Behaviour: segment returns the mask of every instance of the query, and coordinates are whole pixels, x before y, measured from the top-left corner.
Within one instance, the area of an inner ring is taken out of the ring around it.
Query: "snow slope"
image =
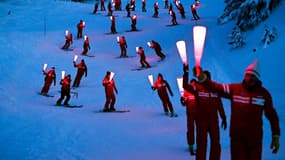
[[[138,0],[135,13],[138,17],[137,27],[142,32],[124,32],[131,28],[131,20],[126,17],[126,11],[115,11],[118,35],[105,35],[110,29],[110,21],[107,12],[100,12],[96,16],[92,14],[94,2],[84,3],[73,3],[66,1],[5,0],[0,3],[0,68],[1,72],[0,83],[0,127],[0,159],[123,159],[195,159],[187,153],[186,132],[186,120],[185,109],[179,103],[180,96],[176,83],[176,78],[182,76],[182,65],[175,44],[179,40],[186,40],[189,63],[194,65],[193,53],[192,28],[196,23],[191,20],[192,16],[189,8],[192,2],[182,1],[186,12],[186,19],[182,19],[174,5],[179,25],[174,27],[165,27],[171,23],[171,18],[167,13],[168,9],[163,9],[163,1],[159,2],[159,19],[152,18],[153,10],[152,6],[155,1],[147,1],[147,13],[141,13],[141,5]],[[261,74],[264,86],[271,92],[280,119],[281,133],[284,129],[285,101],[283,77],[284,77],[283,65],[284,35],[285,17],[281,16],[285,8],[284,1],[268,20],[254,30],[247,32],[247,45],[242,49],[230,51],[227,42],[227,36],[231,31],[233,24],[228,24],[220,27],[216,23],[217,17],[223,12],[224,3],[206,0],[201,2],[198,13],[202,18],[197,25],[205,25],[208,30],[202,62],[202,66],[212,72],[212,78],[220,82],[228,83],[241,81],[245,67],[256,58],[260,58]],[[70,104],[84,104],[84,108],[74,109],[53,106],[59,96],[60,84],[59,86],[60,71],[65,70],[74,78],[76,71],[72,64],[74,54],[80,53],[84,41],[75,39],[71,47],[74,51],[63,51],[59,48],[65,43],[64,33],[67,28],[76,36],[76,25],[81,18],[87,23],[83,34],[88,34],[91,45],[90,54],[95,54],[95,58],[83,57],[88,66],[88,77],[82,79],[81,86],[74,91],[79,92],[79,97],[71,99]],[[163,115],[162,105],[156,93],[151,90],[147,75],[152,73],[156,79],[157,73],[162,73],[174,92],[174,97],[171,98],[175,111],[179,114],[179,118],[168,118]],[[116,109],[130,109],[132,112],[121,114],[104,114],[95,112],[103,107],[105,100],[104,89],[101,82],[107,70],[115,72],[115,81],[119,91],[116,104]],[[55,98],[48,98],[37,95],[43,84],[44,77],[41,71],[44,63],[48,63],[48,69],[52,66],[56,66],[57,80],[57,85],[51,87],[50,92]],[[269,122],[264,120],[264,134],[263,159],[285,159],[284,146],[284,135],[280,138],[281,146],[278,155],[272,155],[269,149],[271,138]],[[264,49],[260,41],[263,34],[265,24],[278,27],[278,37],[276,41]],[[139,58],[135,51],[135,46],[142,46],[151,65],[156,67],[142,71],[130,71],[139,66]],[[117,59],[121,52],[115,38],[122,35],[126,37],[128,45],[128,55],[136,57],[125,59]],[[167,58],[162,62],[157,62],[158,58],[152,49],[148,48],[146,43],[153,39],[160,43]],[[230,159],[228,128],[226,131],[221,130],[222,159]],[[230,112],[229,101],[223,100],[229,123]],[[253,53],[252,48],[257,48],[257,52]],[[127,1],[123,1],[123,9]]]

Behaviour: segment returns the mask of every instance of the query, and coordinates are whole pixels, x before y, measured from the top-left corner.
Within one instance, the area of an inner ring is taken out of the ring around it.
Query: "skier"
[[[218,83],[208,79],[202,68],[198,67],[193,68],[194,77],[195,75],[201,84],[212,91],[218,92],[226,98],[229,98],[231,102],[231,118],[230,133],[231,159],[234,160],[248,159],[257,160],[262,160],[262,148],[263,126],[262,128],[263,120],[263,113],[265,113],[265,117],[269,120],[272,137],[272,142],[270,148],[272,149],[272,153],[277,153],[279,149],[280,145],[279,141],[280,133],[279,119],[273,104],[271,95],[268,90],[263,87],[260,78],[259,70],[258,61],[256,60],[245,69],[244,79],[241,83],[223,84]],[[188,66],[184,64],[184,70],[188,70]]]
[[[91,48],[89,43],[89,39],[87,35],[85,35],[84,38],[83,50],[81,54],[83,55],[87,55],[87,53]]]
[[[127,43],[125,37],[126,36],[123,36],[118,38],[118,42],[120,46],[121,52],[120,58],[128,57],[127,54]]]
[[[146,62],[146,57],[143,49],[140,45],[140,48],[139,46],[137,52],[140,56],[140,60],[141,66],[143,69],[145,67],[150,68],[151,67],[147,61]]]
[[[105,11],[105,0],[100,0],[100,5],[101,11]]]
[[[136,0],[131,0],[130,3],[130,4],[132,11],[135,11],[135,6],[136,8],[135,1]]]
[[[221,125],[225,131],[227,126],[226,117],[220,96],[216,93],[208,90],[200,84],[198,83],[194,87],[188,84],[188,74],[187,69],[184,69],[183,82],[183,88],[187,91],[195,95],[195,99],[197,103],[196,110],[197,137],[197,145],[196,160],[205,160],[207,151],[207,138],[209,133],[210,141],[210,159],[219,160],[221,155],[220,136],[219,128],[218,111],[222,121]],[[210,81],[210,72],[205,72],[208,76]]]
[[[103,83],[102,83],[105,88],[105,92],[106,100],[104,107],[103,112],[111,112],[116,110],[114,106],[116,101],[116,98],[114,92],[115,91],[117,95],[118,93],[118,91],[115,84],[114,79],[109,80],[111,79],[110,78],[111,73],[112,72],[108,71],[107,70],[106,75],[103,80]]]
[[[73,63],[74,67],[77,68],[78,68],[76,76],[73,84],[72,87],[76,88],[79,87],[80,83],[81,80],[83,75],[85,74],[85,77],[87,77],[87,64],[86,66],[85,62],[83,58],[80,63],[76,64],[76,63],[74,60]]]
[[[132,24],[131,25],[131,29],[132,31],[136,31],[137,30],[136,26],[137,20],[137,16],[135,15],[134,14],[131,18]]]
[[[110,16],[111,21],[111,25],[110,30],[111,28],[111,33],[115,34],[116,33],[117,33],[115,25],[115,18],[112,14],[112,16]]]
[[[200,18],[197,13],[195,4],[193,4],[192,6],[191,4],[191,9],[194,20],[199,20]]]
[[[146,0],[142,0],[142,12],[146,12]]]
[[[187,125],[187,130],[186,134],[188,146],[189,146],[189,151],[192,156],[195,155],[194,147],[195,141],[195,134],[197,134],[197,132],[195,132],[196,120],[196,102],[195,97],[192,93],[185,91],[184,92],[184,93],[180,100],[181,100],[181,104],[186,107]],[[191,84],[194,88],[196,85],[197,81],[194,79],[193,78],[190,82],[190,86]]]
[[[113,15],[113,11],[111,2],[109,1],[107,6],[108,10],[108,12],[107,16],[112,16]]]
[[[61,90],[61,95],[59,99],[57,100],[56,105],[60,106],[63,99],[64,101],[64,106],[69,106],[69,103],[68,103],[70,99],[71,95],[70,97],[70,91],[71,75],[69,74],[66,76],[62,79],[61,78],[60,84],[62,85]],[[65,101],[64,99],[65,97]]]
[[[63,45],[62,49],[68,50],[68,49],[73,42],[73,38],[72,34],[67,31],[66,30],[66,35],[65,36],[66,40],[64,46]]]
[[[172,21],[172,25],[178,25],[176,18],[176,15],[174,11],[170,11],[169,14],[170,14],[172,18],[171,23]]]
[[[155,51],[156,55],[160,57],[162,61],[165,57],[166,57],[164,53],[162,53],[162,51],[161,47],[159,43],[153,40],[149,43],[148,43],[150,48],[153,48]]]
[[[54,87],[56,84],[56,78],[55,67],[50,67],[52,68],[48,71],[42,70],[44,71],[42,71],[45,76],[45,81],[44,85],[41,90],[41,94],[44,95],[48,95],[48,92],[53,81],[54,83]]]
[[[93,11],[93,14],[96,14],[99,6],[99,4],[98,0],[96,0],[95,3]]]
[[[167,9],[169,8],[168,0],[164,0],[164,8]]]
[[[121,0],[115,0],[115,11],[121,11]]]
[[[175,2],[177,3],[177,7],[181,15],[182,19],[185,19],[186,18],[185,13],[184,7],[183,6],[181,2],[179,1]]]
[[[173,8],[172,3],[170,3],[169,8],[168,14],[169,13],[172,11],[173,13]]]
[[[126,3],[128,4],[125,6],[125,8],[127,12],[127,17],[130,17],[130,11],[131,7],[130,3]]]
[[[167,81],[163,79],[163,77],[161,73],[159,73],[156,81],[152,87],[152,90],[157,90],[158,95],[163,105],[163,108],[165,115],[169,115],[169,111],[170,113],[170,117],[172,117],[176,116],[176,113],[175,115],[174,110],[171,102],[168,95],[167,90],[172,97],[173,95],[173,93]]]
[[[152,17],[157,18],[159,13],[158,14],[159,7],[158,6],[158,2],[155,2],[154,5],[154,13]]]
[[[84,20],[80,20],[80,21],[77,25],[77,36],[78,40],[80,38],[82,38],[82,33],[83,29],[85,26],[85,22],[82,21]]]

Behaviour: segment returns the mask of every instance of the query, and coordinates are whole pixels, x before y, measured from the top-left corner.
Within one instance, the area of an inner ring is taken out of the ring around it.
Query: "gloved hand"
[[[221,126],[225,131],[227,127],[227,123],[226,118],[223,118],[221,124]]]
[[[280,145],[279,140],[279,136],[278,135],[274,135],[272,136],[272,140],[271,144],[270,149],[272,149],[272,153],[276,154],[278,152]]]
[[[183,64],[183,72],[185,73],[189,72],[189,68],[188,64]]]
[[[182,106],[185,106],[186,105],[185,100],[185,98],[183,97],[180,98],[180,104],[181,102]]]
[[[151,89],[154,90],[155,90],[155,87],[152,86]]]
[[[118,92],[119,91],[115,90],[116,94],[118,94]]]

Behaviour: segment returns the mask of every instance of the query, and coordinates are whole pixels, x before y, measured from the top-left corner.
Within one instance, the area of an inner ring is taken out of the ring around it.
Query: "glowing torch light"
[[[74,55],[74,60],[72,61],[76,62],[78,58],[78,55]]]
[[[43,66],[43,71],[45,71],[48,65],[48,64],[45,63]]]
[[[69,33],[69,31],[67,29],[65,32],[66,37]]]
[[[194,50],[196,66],[200,66],[200,62],[203,54],[204,45],[206,34],[206,27],[202,26],[195,26],[193,29],[193,34],[194,46]]]
[[[151,42],[147,42],[147,44],[150,48],[151,46]]]
[[[183,78],[181,77],[179,78],[177,78],[177,83],[180,94],[182,97],[184,94],[183,82]]]
[[[153,75],[149,74],[151,75],[148,75],[148,79],[151,85],[152,87],[154,83],[153,84],[154,79],[153,81]]]
[[[110,16],[110,20],[112,21],[113,20],[113,16]]]
[[[185,41],[180,41],[176,42],[176,45],[181,59],[183,63],[183,64],[187,64],[187,59],[186,46]]]
[[[83,25],[85,28],[85,21],[83,21]]]
[[[84,39],[85,41],[88,37],[86,34],[84,37]]]
[[[117,42],[119,42],[120,38],[121,37],[117,36]]]
[[[64,79],[65,75],[65,71],[63,69],[61,72],[61,78]]]
[[[110,74],[110,80],[109,78],[110,82],[113,78],[115,74],[116,73],[112,72]]]
[[[140,51],[139,50],[139,47],[136,47],[136,52]]]

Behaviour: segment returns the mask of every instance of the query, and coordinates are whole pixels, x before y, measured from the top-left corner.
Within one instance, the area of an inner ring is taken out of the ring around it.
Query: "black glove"
[[[189,69],[188,64],[183,64],[183,72],[185,73],[189,72]]]
[[[272,141],[271,144],[270,149],[272,149],[272,153],[276,154],[278,152],[280,145],[279,140],[279,136],[277,135],[272,137]]]
[[[151,89],[154,90],[155,90],[155,87],[152,86]]]
[[[181,102],[182,106],[185,106],[186,105],[185,98],[183,97],[180,98],[180,104]]]
[[[221,124],[221,126],[225,131],[227,127],[227,123],[226,118],[223,118]]]

